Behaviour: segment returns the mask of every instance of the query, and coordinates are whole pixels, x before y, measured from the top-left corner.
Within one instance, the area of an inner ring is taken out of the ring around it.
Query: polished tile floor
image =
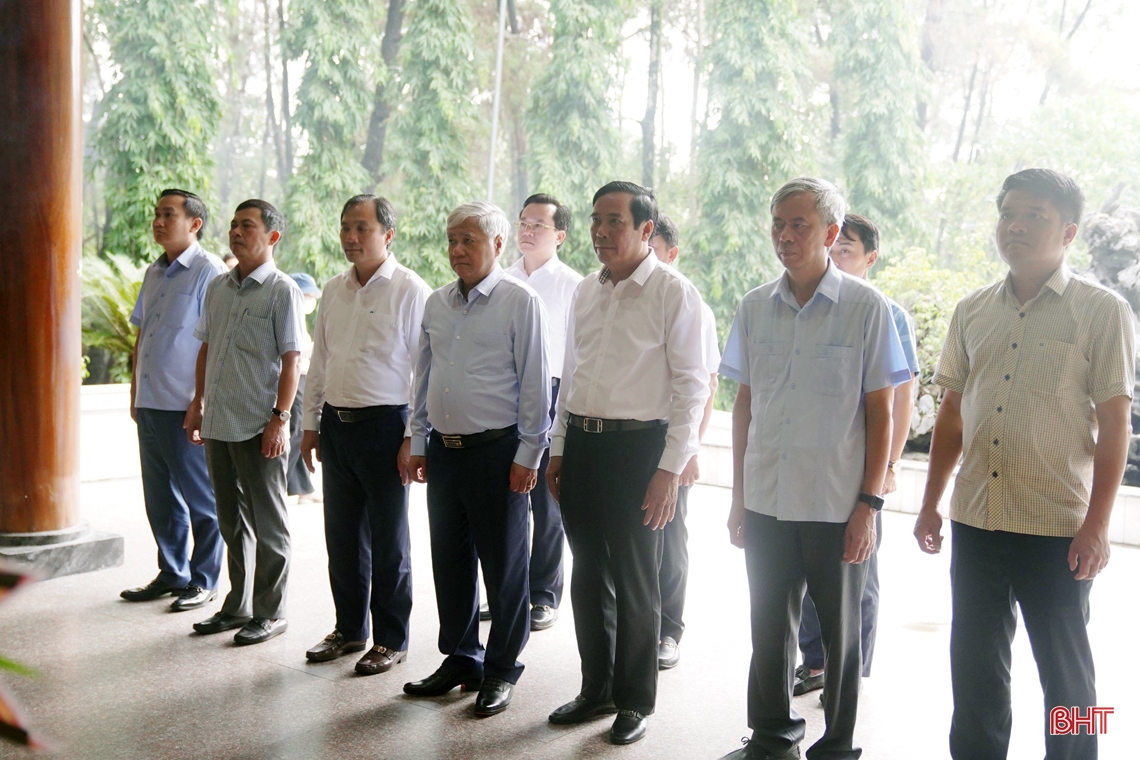
[[[129,604],[118,599],[119,590],[146,582],[154,573],[153,544],[143,512],[138,479],[85,483],[83,513],[95,526],[126,536],[126,564],[120,568],[32,585],[0,607],[0,653],[39,669],[39,679],[2,675],[5,688],[23,703],[28,719],[54,746],[47,758],[378,758],[408,760],[507,758],[716,758],[736,747],[746,730],[744,691],[749,646],[743,555],[728,545],[723,527],[729,501],[726,490],[697,486],[690,507],[692,567],[688,623],[679,667],[660,676],[658,709],[642,742],[621,749],[606,743],[609,718],[577,727],[551,727],[545,715],[578,692],[578,661],[568,604],[555,628],[533,635],[523,657],[527,667],[508,712],[482,721],[471,716],[472,696],[456,693],[440,699],[412,700],[401,695],[403,682],[428,675],[440,662],[422,488],[413,490],[415,604],[410,658],[389,674],[360,678],[351,673],[355,656],[322,665],[307,665],[303,653],[333,627],[332,603],[327,584],[320,505],[291,506],[294,548],[288,633],[260,646],[236,649],[227,635],[192,636],[190,625],[216,609],[172,614],[163,602]],[[884,600],[874,676],[865,681],[857,734],[867,759],[919,760],[947,758],[946,735],[950,718],[947,653],[949,628],[948,556],[921,556],[910,537],[911,517],[888,512],[881,561]],[[1101,758],[1133,758],[1140,743],[1140,660],[1138,656],[1140,551],[1116,546],[1111,567],[1094,588],[1091,631],[1097,656],[1101,706],[1114,706]],[[1015,646],[1014,678],[1015,718],[1011,759],[1043,756],[1040,689],[1023,630]],[[796,708],[808,719],[808,743],[822,732],[822,712],[815,693],[796,699]],[[0,743],[0,758],[34,758],[31,752]]]

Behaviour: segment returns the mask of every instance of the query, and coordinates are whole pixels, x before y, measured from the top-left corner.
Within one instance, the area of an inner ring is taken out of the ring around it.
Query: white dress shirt
[[[698,429],[710,385],[702,335],[701,299],[693,284],[650,252],[629,278],[615,284],[610,280],[600,282],[600,273],[589,274],[579,285],[574,299],[550,456],[562,456],[568,413],[602,419],[667,420],[666,446],[658,467],[679,474],[698,449]]]
[[[551,376],[558,380],[562,375],[567,331],[569,326],[574,293],[583,276],[565,264],[556,255],[528,276],[522,257],[505,271],[528,285],[538,293],[546,308],[548,344],[547,351]]]
[[[410,404],[412,394],[412,373],[419,346],[419,334],[424,308],[431,289],[417,274],[397,262],[391,254],[363,286],[358,281],[354,267],[332,278],[325,286],[318,310],[311,363],[307,378],[304,402],[304,430],[318,430],[323,404],[346,408]]]
[[[721,360],[715,316],[711,308],[702,300],[700,305],[701,309],[702,351],[707,372],[711,375],[718,373]]]

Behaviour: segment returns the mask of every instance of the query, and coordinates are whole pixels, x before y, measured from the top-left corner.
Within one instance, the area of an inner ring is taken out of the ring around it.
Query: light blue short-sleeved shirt
[[[234,442],[249,440],[262,432],[270,420],[277,397],[283,353],[302,350],[304,330],[303,321],[304,309],[301,291],[292,278],[278,270],[271,259],[242,279],[237,268],[208,285],[203,312],[195,333],[197,338],[208,345],[204,397],[204,415],[201,436],[206,439]]]
[[[890,308],[893,321],[898,334],[907,366],[913,376],[918,375],[920,370],[917,355],[917,351],[912,320],[904,308],[888,296],[887,301]]]
[[[739,307],[723,353],[719,373],[751,388],[751,418],[744,464],[744,499],[746,509],[783,520],[846,523],[856,503],[864,475],[866,438],[864,394],[902,383],[911,378],[886,297],[864,281],[843,273],[831,262],[813,297],[800,309],[785,275],[748,293]]]
[[[201,343],[193,333],[201,314],[207,285],[226,269],[221,260],[195,242],[170,264],[165,254],[147,268],[130,321],[140,330],[135,375],[135,406],[141,408],[174,411],[186,411],[194,397],[196,360]]]

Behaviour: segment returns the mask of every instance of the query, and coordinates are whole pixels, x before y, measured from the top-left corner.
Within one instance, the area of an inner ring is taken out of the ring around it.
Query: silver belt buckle
[[[587,418],[583,418],[583,431],[589,433],[603,433],[603,420],[596,418]]]
[[[463,449],[462,435],[447,435],[441,434],[441,438],[445,447],[453,449]]]
[[[355,422],[355,417],[354,413],[350,410],[336,410],[337,415],[340,421],[344,423],[351,423]]]

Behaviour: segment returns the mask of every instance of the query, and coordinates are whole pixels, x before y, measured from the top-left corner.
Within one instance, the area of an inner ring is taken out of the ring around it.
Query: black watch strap
[[[884,504],[884,500],[881,496],[876,496],[865,493],[860,493],[857,501],[867,504],[872,510],[877,512],[882,510]]]
[[[281,417],[283,415],[283,411],[274,407],[271,411],[272,415],[277,417]]]

